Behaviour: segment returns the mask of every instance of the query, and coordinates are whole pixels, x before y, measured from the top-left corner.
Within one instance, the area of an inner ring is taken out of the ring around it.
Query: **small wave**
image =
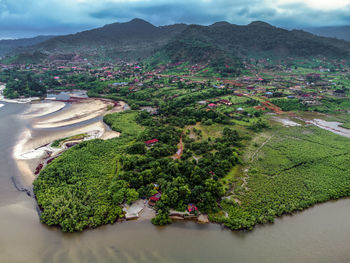
[[[29,129],[27,129],[23,131],[19,137],[19,139],[15,147],[14,148],[13,153],[13,157],[16,159],[22,159],[23,149],[23,148],[25,144],[31,137],[31,133]]]

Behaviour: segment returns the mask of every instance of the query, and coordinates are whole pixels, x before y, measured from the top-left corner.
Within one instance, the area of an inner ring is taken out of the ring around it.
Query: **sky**
[[[0,0],[0,39],[11,38],[31,37],[39,35],[61,35],[94,28],[116,22],[125,22],[137,17],[148,21],[155,25],[166,25],[176,23],[197,24],[208,25],[218,21],[225,21],[236,24],[244,25],[257,20],[264,21],[276,26],[287,28],[299,28],[340,25],[350,25],[350,0]]]

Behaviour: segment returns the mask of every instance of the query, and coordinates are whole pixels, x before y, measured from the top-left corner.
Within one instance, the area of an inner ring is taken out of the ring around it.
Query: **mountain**
[[[9,40],[0,40],[0,57],[5,55],[17,49],[18,48],[22,48],[30,46],[35,45],[48,40],[54,36],[38,36],[33,38],[28,38]]]
[[[64,36],[56,37],[35,46],[29,49],[49,54],[66,53],[77,53],[87,57],[99,57],[104,60],[117,59],[134,59],[143,58],[151,55],[154,50],[166,44],[174,37],[187,27],[183,24],[179,24],[168,26],[157,27],[141,19],[134,19],[129,22],[123,23],[115,23],[107,25],[103,27],[74,34]]]
[[[208,63],[216,66],[221,65],[222,72],[222,66],[227,67],[227,65],[238,68],[240,64],[240,58],[250,57],[261,58],[271,58],[300,57],[323,56],[331,58],[344,58],[349,57],[350,51],[350,43],[344,41],[316,36],[306,32],[298,30],[294,30],[290,31],[272,26],[265,22],[257,21],[245,26],[234,25],[226,22],[218,22],[208,26],[190,25],[183,31],[157,52],[150,61],[151,66],[188,61],[192,63]]]
[[[221,50],[227,54],[240,57],[251,56],[275,56],[279,57],[286,56],[294,56],[301,57],[321,55],[332,57],[340,57],[348,54],[350,50],[350,44],[343,41],[318,37],[306,32],[294,30],[290,31],[272,26],[264,22],[258,21],[245,26],[240,26],[222,22],[214,24],[210,26],[205,26],[191,25],[178,36],[175,41],[183,40],[187,42],[196,41],[200,41]]]
[[[125,23],[113,23],[100,28],[64,36],[55,37],[26,49],[25,53],[32,54],[40,54],[41,59],[56,59],[60,57],[80,57],[102,61],[131,60],[151,58],[151,64],[186,61],[193,63],[220,63],[239,64],[240,58],[251,57],[266,57],[273,58],[322,56],[332,58],[348,58],[350,53],[350,43],[342,40],[317,36],[301,30],[288,30],[276,27],[264,22],[259,21],[253,22],[248,25],[236,25],[225,22],[218,22],[208,26],[179,24],[167,26],[155,26],[141,19],[135,19]],[[25,56],[21,56],[30,59],[30,55]]]
[[[332,26],[330,27],[319,27],[305,28],[304,30],[313,34],[320,36],[329,37],[350,41],[350,26]]]

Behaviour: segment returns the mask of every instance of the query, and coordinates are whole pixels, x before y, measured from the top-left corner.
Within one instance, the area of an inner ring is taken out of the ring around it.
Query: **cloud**
[[[209,24],[219,21],[226,21],[237,24],[246,24],[252,21],[261,20],[279,26],[291,28],[300,27],[350,24],[350,7],[347,0],[332,0],[333,6],[329,8],[331,2],[323,0],[204,0],[39,0],[0,0],[0,37],[13,37],[43,34],[65,34],[100,26],[108,23],[128,21],[136,17],[144,19],[156,25],[162,25],[176,23],[188,23]]]

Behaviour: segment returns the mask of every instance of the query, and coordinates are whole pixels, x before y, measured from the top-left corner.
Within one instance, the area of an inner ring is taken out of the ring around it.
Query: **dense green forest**
[[[238,58],[254,57],[283,59],[287,57],[301,57],[305,58],[319,56],[330,58],[348,58],[350,47],[348,42],[335,39],[316,36],[300,30],[287,30],[273,26],[263,22],[253,22],[248,25],[236,25],[225,22],[220,22],[207,26],[178,24],[160,27],[155,26],[141,19],[135,19],[125,23],[115,23],[91,30],[69,35],[55,37],[30,47],[20,49],[4,61],[11,63],[40,63],[53,57],[55,58],[74,53],[90,60],[103,62],[123,60],[129,62],[147,58],[156,60],[160,57],[171,63],[183,60],[201,64],[214,63],[219,60],[237,66]],[[239,75],[239,68],[231,68],[232,73]],[[217,69],[225,74],[222,70],[224,65]],[[68,59],[73,59],[73,55]]]
[[[42,83],[39,77],[34,75],[30,72],[10,71],[2,71],[0,74],[0,82],[4,82],[7,83],[4,92],[4,96],[11,99],[17,98],[21,96],[28,97],[36,97],[34,96],[43,97],[46,93],[46,87]]]
[[[158,213],[153,222],[157,224],[169,223],[168,212],[170,208],[185,210],[188,203],[196,203],[201,212],[218,212],[217,200],[225,193],[220,180],[239,160],[235,147],[239,146],[241,138],[237,132],[225,127],[221,138],[196,143],[189,138],[185,140],[187,151],[182,160],[174,160],[169,157],[175,154],[182,131],[174,126],[164,125],[158,121],[151,118],[148,113],[144,112],[139,113],[131,111],[106,115],[105,120],[114,130],[121,132],[121,137],[106,141],[97,140],[82,143],[68,151],[51,163],[40,175],[34,184],[34,189],[39,206],[43,209],[41,220],[50,225],[60,225],[64,231],[82,230],[87,227],[94,227],[114,221],[123,215],[119,206],[124,202],[130,202],[139,197],[148,197],[154,194],[154,183],[158,184],[162,192],[162,199],[155,205]],[[156,137],[159,141],[156,145],[146,148],[144,142]],[[191,157],[193,152],[203,157],[196,163]]]

